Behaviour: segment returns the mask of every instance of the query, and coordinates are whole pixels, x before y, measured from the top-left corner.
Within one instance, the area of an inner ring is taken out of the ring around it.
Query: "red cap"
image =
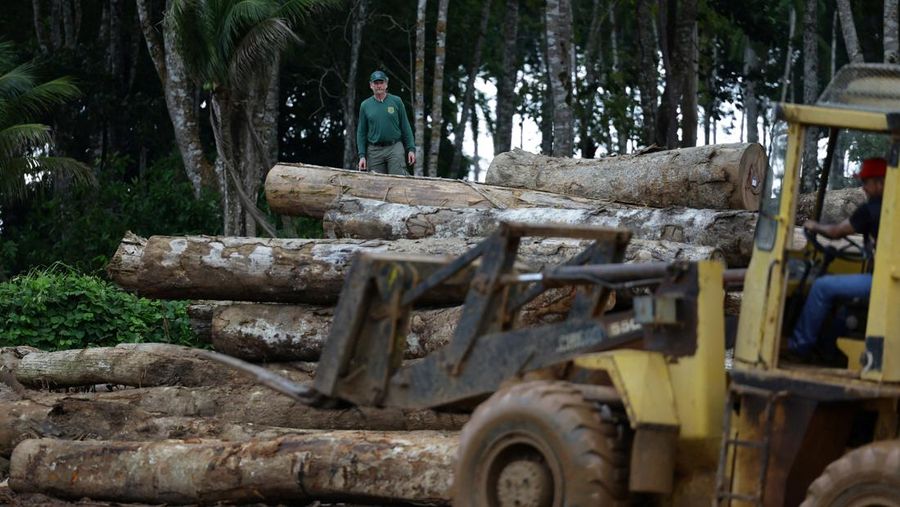
[[[861,170],[856,176],[857,179],[863,180],[871,178],[885,177],[887,165],[886,160],[882,158],[871,158],[863,160]]]

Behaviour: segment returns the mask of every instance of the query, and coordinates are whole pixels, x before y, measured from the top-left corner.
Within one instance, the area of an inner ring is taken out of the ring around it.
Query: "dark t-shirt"
[[[856,233],[861,233],[868,239],[874,240],[877,239],[879,224],[882,198],[872,198],[859,206],[849,219],[851,225]]]

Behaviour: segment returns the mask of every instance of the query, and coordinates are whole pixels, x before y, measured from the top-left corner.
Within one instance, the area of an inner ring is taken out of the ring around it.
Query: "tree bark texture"
[[[454,434],[427,432],[407,433],[329,432],[250,442],[198,441],[124,442],[78,442],[48,439],[29,439],[16,448],[10,461],[10,487],[17,492],[41,492],[69,498],[90,498],[137,502],[161,502],[177,504],[229,502],[309,501],[319,499],[344,499],[391,500],[414,503],[448,503],[458,437]]]
[[[36,352],[27,354],[19,360],[13,371],[18,382],[28,386],[44,386],[53,388],[102,384],[126,385],[136,387],[170,385],[198,386],[219,384],[225,382],[244,381],[240,374],[227,367],[198,356],[191,348],[165,344],[121,344],[115,347],[101,347],[51,352]]]
[[[382,240],[274,239],[194,236],[178,237],[156,236],[146,239],[131,235],[124,239],[107,269],[110,278],[122,287],[152,298],[191,299],[209,299],[330,305],[336,302],[354,255],[359,252],[408,254],[441,257],[461,255],[479,242],[480,238],[431,238],[419,240]],[[552,255],[560,250],[557,241],[523,240],[519,260],[531,269],[540,270],[544,265],[561,263],[567,259],[564,254]],[[450,280],[445,286],[425,295],[425,303],[445,306],[461,303],[467,287],[463,280]]]
[[[681,147],[695,147],[697,140],[698,117],[697,99],[698,95],[698,75],[699,45],[697,19],[697,0],[679,0],[676,18],[678,47],[677,56],[678,77],[682,82],[680,89],[680,103],[682,136]]]
[[[745,266],[751,253],[756,214],[748,211],[723,211],[682,208],[656,209],[610,204],[591,210],[564,210],[549,208],[490,210],[408,206],[356,199],[347,199],[325,218],[326,234],[338,237],[448,238],[487,236],[503,221],[540,224],[551,223],[626,228],[633,232],[635,238],[629,248],[633,258],[644,259],[648,257],[672,260],[684,255],[702,258],[719,258],[723,256],[730,266]],[[559,240],[546,240],[542,243],[558,245]],[[642,250],[656,254],[639,254]]]
[[[516,188],[539,190],[594,199],[609,200],[639,205],[663,206],[679,206],[716,209],[758,209],[760,192],[767,165],[765,150],[758,143],[743,144],[714,145],[588,160],[545,157],[518,150],[499,155],[493,159],[486,176],[486,183]]]
[[[570,51],[572,43],[572,26],[566,26],[567,11],[570,7],[567,0],[547,0],[545,11],[545,27],[547,50],[547,68],[549,76],[549,83],[553,100],[553,140],[552,155],[560,157],[568,157],[572,155],[574,144],[574,123],[572,111],[572,62],[570,56]]]
[[[653,23],[652,0],[637,0],[635,8],[637,32],[638,56],[640,72],[636,73],[638,80],[637,85],[640,91],[640,101],[642,113],[642,130],[641,140],[644,145],[661,144],[655,137],[658,108],[658,52],[657,35],[653,29]]]
[[[836,0],[837,8],[840,19],[843,38],[849,61],[852,63],[864,63],[864,58],[859,43],[851,6],[849,0]]]
[[[579,131],[579,147],[581,158],[594,158],[597,150],[597,144],[591,133],[596,102],[596,95],[599,85],[602,62],[602,52],[601,35],[603,16],[600,15],[600,0],[593,0],[591,11],[591,20],[583,50],[585,55],[584,60],[584,76],[583,80],[576,79],[576,91],[579,97],[576,103],[579,119],[578,125]]]
[[[58,393],[27,391],[27,399],[0,402],[0,435],[4,428],[19,428],[33,431],[32,435],[55,436],[51,430],[58,427],[75,428],[77,423],[69,421],[70,413],[50,410],[57,404],[71,399],[87,403],[112,404],[146,412],[157,418],[210,418],[226,423],[286,428],[342,430],[410,431],[427,430],[456,431],[468,420],[468,415],[421,410],[363,407],[332,409],[310,407],[259,385],[224,384],[219,386],[191,387],[169,386],[80,393]],[[296,374],[300,370],[283,368],[277,372],[284,375]],[[17,434],[20,439],[28,433],[16,433],[2,441],[11,443]],[[82,417],[73,411],[70,417]],[[108,423],[114,429],[116,424]]]
[[[149,10],[148,0],[136,0],[141,26],[148,50],[159,78],[163,86],[168,113],[174,129],[175,140],[182,158],[186,175],[191,182],[195,199],[199,198],[203,185],[215,186],[216,182],[212,165],[205,157],[203,144],[201,143],[196,87],[187,75],[183,62],[176,48],[174,31],[163,22],[162,26],[163,32],[161,37],[156,27],[158,22]],[[171,0],[166,0],[166,12],[168,10]]]
[[[416,161],[414,167],[414,176],[424,176],[424,167],[425,161],[424,150],[425,130],[426,126],[425,115],[425,60],[427,0],[417,0],[415,72],[414,77],[414,119],[416,154]]]
[[[435,57],[434,61],[431,112],[431,124],[429,150],[429,157],[427,169],[429,176],[436,177],[438,173],[439,154],[443,130],[443,93],[444,67],[446,56],[446,35],[449,0],[438,0],[438,7],[435,31]]]
[[[220,306],[213,311],[211,327],[211,340],[214,350],[252,362],[278,361],[317,361],[329,334],[333,315],[333,308],[307,305],[233,304]],[[458,316],[458,308],[425,310],[413,313],[407,338],[406,359],[420,358],[447,343],[451,337]]]
[[[758,101],[756,91],[756,82],[759,64],[759,60],[748,36],[744,37],[744,81],[743,92],[744,98],[743,103],[747,129],[747,135],[746,140],[750,143],[759,143],[758,116]]]
[[[513,121],[515,110],[515,90],[519,65],[518,36],[519,14],[519,4],[521,0],[506,0],[503,28],[503,44],[502,71],[498,78],[496,112],[496,122],[493,142],[495,155],[511,149]]]
[[[28,400],[0,403],[0,456],[9,457],[16,445],[27,438],[53,438],[69,440],[119,440],[150,441],[179,438],[212,438],[231,441],[243,441],[253,439],[271,439],[286,435],[295,435],[321,431],[273,427],[258,424],[225,422],[214,417],[181,417],[156,414],[120,401],[91,400],[82,398],[60,398],[49,404]]]
[[[898,0],[884,0],[883,5],[883,17],[884,21],[883,32],[883,59],[884,63],[891,63],[893,64],[900,63],[900,37],[898,37]]]
[[[493,186],[446,179],[382,175],[369,172],[348,171],[310,165],[279,163],[269,172],[265,185],[267,201],[274,212],[285,215],[321,218],[341,195],[414,205],[427,205],[468,208],[553,207],[563,209],[584,209],[596,206],[596,202],[588,199],[558,195],[553,193]]]
[[[796,27],[796,10],[792,4],[789,8],[788,35],[786,42],[784,73],[781,82],[781,97],[780,102],[786,102],[788,89],[791,82],[790,78],[792,73],[793,57],[794,53],[792,45]]]
[[[815,104],[819,94],[818,79],[818,65],[817,0],[805,0],[805,6],[803,20],[803,58],[804,62],[803,71],[803,98],[805,104]],[[818,170],[818,128],[809,128],[806,132],[801,175],[801,192],[811,192],[815,190]]]
[[[345,130],[343,157],[343,169],[355,169],[358,155],[356,143],[357,120],[359,108],[356,95],[360,49],[362,45],[362,33],[367,21],[369,0],[358,0],[352,10],[351,23],[349,64],[347,73],[343,111]]]

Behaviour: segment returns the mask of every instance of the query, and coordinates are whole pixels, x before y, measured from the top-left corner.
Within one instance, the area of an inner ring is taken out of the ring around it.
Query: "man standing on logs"
[[[360,107],[357,135],[357,143],[359,155],[359,170],[364,171],[369,170],[384,174],[407,175],[406,165],[413,165],[415,161],[415,147],[413,135],[403,102],[399,97],[387,93],[388,79],[384,72],[377,70],[371,74],[369,84],[374,96],[363,101]],[[406,149],[404,158],[404,144]]]

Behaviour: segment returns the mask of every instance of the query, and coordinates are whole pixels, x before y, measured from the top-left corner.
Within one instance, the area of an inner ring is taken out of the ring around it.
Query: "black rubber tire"
[[[900,507],[900,441],[884,441],[871,444],[855,449],[829,465],[822,474],[809,487],[806,498],[800,507],[856,507],[869,506]]]
[[[523,461],[539,463],[545,475],[552,478],[552,498],[513,504],[506,495],[506,505],[523,505],[563,507],[613,506],[624,505],[627,499],[627,443],[624,429],[602,419],[595,404],[585,401],[579,390],[570,383],[559,381],[533,381],[515,385],[499,391],[479,406],[462,430],[454,477],[454,507],[501,507],[501,478],[513,461],[519,464]]]

